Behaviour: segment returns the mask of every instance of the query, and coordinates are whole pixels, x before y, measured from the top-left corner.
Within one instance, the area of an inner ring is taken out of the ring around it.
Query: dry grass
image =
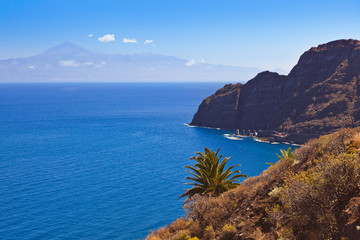
[[[295,151],[296,162],[303,163],[312,162],[313,160],[328,156],[329,155],[338,155],[346,152],[346,145],[352,140],[357,139],[356,141],[360,143],[360,136],[359,131],[360,133],[360,128],[352,129],[346,128],[338,131],[332,134],[321,136],[320,138],[311,140]]]
[[[172,235],[168,227],[165,227],[161,228],[156,231],[151,231],[149,235],[147,236],[146,240],[158,240],[169,239],[171,236]]]
[[[249,237],[253,239],[260,240],[266,240],[269,238],[266,236],[267,235],[263,233],[260,228],[256,228],[256,230],[252,233],[251,233]]]
[[[169,228],[168,226],[170,232],[174,232],[182,230],[187,229],[190,223],[191,222],[187,221],[183,218],[180,218],[170,224]]]
[[[337,156],[329,156],[321,160],[317,160],[315,166],[299,173],[291,173],[286,177],[284,185],[280,188],[278,194],[281,204],[279,205],[275,204],[269,213],[272,218],[276,221],[291,228],[293,233],[297,236],[307,237],[311,235],[316,239],[327,239],[332,237],[336,233],[338,225],[337,219],[337,214],[341,212],[342,204],[350,200],[359,188],[360,178],[360,162],[359,157],[354,154],[341,154]]]
[[[221,233],[220,232],[219,240],[230,240],[235,238],[237,230],[236,229],[234,226],[226,224],[227,225],[223,226]]]
[[[202,237],[201,239],[204,240],[215,240],[215,236],[216,236],[215,232],[212,226],[207,226],[209,227],[206,227]]]
[[[176,232],[175,233],[170,239],[171,240],[189,240],[191,239],[190,234],[190,232],[186,230],[180,230]]]
[[[356,133],[353,137],[354,142],[358,144],[360,144],[360,133]]]
[[[146,240],[173,239],[189,239],[196,237],[203,240],[226,239],[289,239],[321,239],[336,236],[336,227],[340,227],[336,213],[340,211],[341,204],[346,202],[353,193],[359,191],[360,175],[360,161],[358,156],[360,148],[360,128],[355,129],[343,129],[335,133],[310,141],[295,151],[295,161],[288,161],[284,159],[271,166],[258,176],[245,179],[241,186],[224,193],[218,197],[195,196],[184,204],[184,208],[187,214],[186,218],[181,218],[167,226],[149,234]]]
[[[195,196],[186,203],[184,205],[185,213],[186,211],[188,217],[197,222],[204,228],[208,226],[212,226],[215,230],[221,228],[224,222],[229,218],[236,207],[236,195],[232,194],[234,192],[229,192],[227,193],[215,198],[206,196]]]

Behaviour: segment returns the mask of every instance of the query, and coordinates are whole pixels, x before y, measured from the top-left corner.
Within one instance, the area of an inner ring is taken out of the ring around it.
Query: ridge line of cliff
[[[360,79],[360,41],[352,39],[346,40],[342,39],[312,47],[301,55],[298,62],[293,68],[288,75],[281,75],[277,73],[268,71],[261,72],[245,84],[228,84],[204,100],[195,114],[190,124],[196,126],[201,126],[228,129],[235,129],[257,131],[262,137],[271,137],[278,141],[290,141],[298,143],[302,143],[311,138],[332,132],[342,127],[352,127],[360,125],[360,105],[358,91],[358,83]],[[280,133],[282,137],[275,139]]]

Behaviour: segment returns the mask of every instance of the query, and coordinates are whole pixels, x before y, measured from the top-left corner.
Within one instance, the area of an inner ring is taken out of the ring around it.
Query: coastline
[[[309,136],[311,135],[304,134],[292,135],[288,134],[287,136],[281,136],[278,132],[270,130],[273,134],[269,134],[267,130],[265,134],[264,135],[264,131],[261,130],[257,132],[257,136],[256,136],[237,134],[235,129],[229,129],[201,126],[192,125],[189,123],[185,123],[183,124],[189,127],[193,127],[209,129],[218,130],[222,130],[234,132],[233,134],[226,134],[226,138],[233,140],[242,140],[242,138],[253,138],[255,142],[259,142],[271,144],[279,144],[281,143],[296,146],[301,146],[307,141],[313,138],[316,138],[317,134],[314,136],[316,134]],[[291,137],[296,138],[293,140],[303,140],[301,141],[293,141]]]
[[[359,176],[352,173],[359,172],[359,128],[352,129],[348,128],[315,139],[299,149],[299,154],[294,155],[290,152],[282,152],[282,160],[273,164],[257,176],[250,177],[244,180],[239,187],[224,193],[217,197],[211,197],[197,198],[185,207],[190,210],[184,218],[180,218],[163,228],[150,232],[146,239],[151,240],[159,239],[166,234],[166,239],[175,239],[174,236],[190,236],[186,239],[207,236],[211,229],[212,236],[220,236],[220,239],[238,239],[237,235],[242,239],[276,239],[283,236],[299,239],[315,236],[315,239],[323,239],[323,234],[318,232],[319,228],[333,240],[338,236],[344,236],[348,239],[359,239],[359,217],[353,209],[359,204],[359,193],[358,188]],[[321,220],[325,211],[331,217],[325,226]],[[225,229],[231,229],[231,237],[223,238]],[[293,208],[283,207],[295,197],[296,202],[292,203]],[[305,218],[310,214],[317,216],[315,220]],[[336,204],[328,211],[330,205],[335,202],[340,204]],[[334,194],[337,185],[341,189]],[[349,152],[349,147],[353,147],[354,152]],[[303,224],[303,218],[307,221],[306,225]],[[332,232],[333,228],[337,228],[337,232]],[[200,218],[196,216],[206,216],[206,218]],[[306,216],[300,218],[293,216]],[[267,218],[271,221],[263,221]],[[205,227],[210,225],[215,227]]]

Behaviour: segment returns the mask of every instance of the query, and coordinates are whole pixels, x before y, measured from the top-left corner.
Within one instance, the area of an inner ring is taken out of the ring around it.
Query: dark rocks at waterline
[[[317,136],[331,132],[343,127],[352,127],[360,125],[360,102],[359,98],[360,82],[360,40],[338,40],[314,47],[305,52],[300,58],[297,64],[287,76],[268,71],[260,73],[245,84],[227,84],[212,95],[203,100],[190,125],[230,129],[255,129],[259,132],[259,136],[276,138],[276,133],[269,135],[269,131],[276,131],[287,136],[276,140],[291,141],[301,143]]]

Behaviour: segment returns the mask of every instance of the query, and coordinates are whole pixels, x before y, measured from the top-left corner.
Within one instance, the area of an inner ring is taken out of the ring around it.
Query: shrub
[[[152,232],[150,232],[150,233],[146,238],[146,240],[163,240],[155,234],[154,236]]]
[[[340,204],[345,201],[350,199],[352,195],[357,190],[360,179],[360,162],[358,157],[353,154],[342,154],[338,156],[329,156],[315,162],[315,167],[308,169],[297,174],[293,173],[289,173],[284,182],[284,185],[279,189],[280,193],[278,195],[282,205],[274,205],[269,212],[270,216],[276,221],[289,226],[295,235],[308,237],[312,236],[316,239],[326,239],[336,232],[336,216]]]
[[[357,142],[354,141],[356,140],[350,140],[349,143],[346,148],[346,153],[351,154],[357,154],[359,151],[359,143]]]
[[[351,129],[345,128],[347,129],[342,129],[332,134],[321,136],[320,138],[311,140],[295,151],[294,153],[296,160],[300,162],[305,163],[310,161],[311,163],[315,159],[320,159],[327,155],[338,155],[346,152],[346,142],[355,137],[358,139],[360,137],[356,137],[360,129],[359,128]]]
[[[222,229],[219,239],[220,240],[229,240],[234,238],[236,234],[236,228],[234,226],[226,224]]]
[[[281,192],[281,188],[279,187],[275,187],[268,195],[273,198],[276,198],[280,196]]]
[[[203,228],[202,227],[199,223],[200,222],[194,221],[189,221],[189,224],[187,229],[190,233],[191,236],[201,236],[203,232]]]
[[[249,236],[253,239],[258,240],[267,240],[268,238],[261,230],[260,228],[256,228],[256,230]]]
[[[266,174],[267,174],[273,178],[277,178],[280,182],[282,180],[285,174],[290,168],[293,164],[294,162],[294,158],[283,158],[285,159],[280,159],[277,163],[272,165],[266,170]]]
[[[199,223],[204,229],[207,226],[212,226],[216,229],[220,228],[225,220],[229,218],[236,207],[236,199],[235,195],[229,192],[218,197],[214,198],[207,196],[201,196],[197,195],[193,197],[186,201],[183,207],[188,217]]]
[[[186,221],[185,219],[181,217],[181,218],[178,219],[170,224],[169,229],[172,232],[174,232],[187,229],[188,225],[189,227],[190,222]]]
[[[161,228],[156,231],[151,231],[149,235],[147,236],[146,240],[156,240],[169,239],[171,235],[170,231],[168,227],[165,227]]]
[[[177,232],[176,233],[172,238],[171,236],[170,240],[191,240],[191,238],[189,234],[190,234],[189,231],[183,230],[181,230]]]
[[[202,240],[215,240],[215,232],[212,226],[209,226],[205,228],[204,233],[202,237]]]

